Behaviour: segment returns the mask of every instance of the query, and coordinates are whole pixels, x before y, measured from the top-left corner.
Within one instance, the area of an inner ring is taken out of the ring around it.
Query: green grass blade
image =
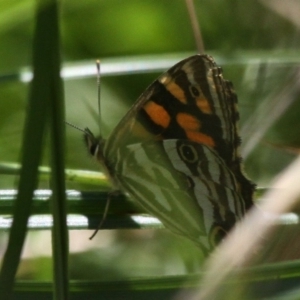
[[[45,58],[45,54],[48,50],[47,41],[45,41],[45,36],[44,27],[39,25],[43,21],[39,13],[36,19],[33,49],[33,63],[34,77],[31,86],[27,111],[27,115],[23,138],[23,143],[21,160],[22,166],[18,188],[19,192],[16,200],[16,204],[14,214],[14,218],[11,230],[8,245],[4,257],[0,275],[0,293],[2,299],[11,299],[13,289],[14,279],[19,263],[22,249],[26,234],[27,224],[31,209],[32,198],[33,192],[36,187],[38,174],[38,166],[42,152],[42,144],[46,126],[48,102],[49,92],[47,88],[47,79],[48,75],[46,70],[48,66],[48,62]]]
[[[64,175],[64,155],[65,151],[64,147],[65,141],[64,106],[62,87],[62,82],[60,76],[60,52],[58,14],[58,1],[52,0],[51,3],[43,13],[44,17],[44,27],[48,29],[48,35],[44,38],[49,38],[49,57],[48,55],[49,65],[50,101],[49,105],[50,109],[50,126],[51,148],[51,167],[52,171],[51,184],[53,192],[51,200],[51,206],[53,217],[52,240],[54,286],[54,299],[68,299],[68,236],[66,216],[65,176]]]

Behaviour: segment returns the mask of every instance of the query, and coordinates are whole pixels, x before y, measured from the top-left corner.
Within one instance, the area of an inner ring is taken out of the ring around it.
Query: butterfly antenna
[[[186,5],[191,23],[193,34],[194,32],[194,37],[196,45],[197,50],[199,54],[204,54],[205,52],[205,50],[202,36],[198,19],[196,13],[194,2],[193,0],[185,0]]]
[[[97,93],[98,104],[99,124],[98,123],[99,131],[99,136],[102,137],[102,123],[101,106],[101,83],[100,66],[100,60],[98,60],[96,61],[97,73]]]
[[[71,127],[84,133],[86,133],[86,130],[78,127],[78,126],[75,125],[66,121],[65,120],[65,124],[69,125]]]
[[[106,219],[108,212],[108,211],[110,204],[111,196],[112,195],[108,196],[104,211],[102,219],[98,225],[96,229],[89,239],[92,240],[94,237],[98,232],[101,228],[103,224]]]
[[[98,101],[98,105],[99,123],[98,122],[99,129],[99,135],[102,140],[102,124],[101,105],[101,79],[100,64],[100,60],[98,60],[96,61],[97,73],[97,90],[98,94],[97,97]],[[92,240],[97,233],[101,228],[105,221],[107,216],[110,204],[111,195],[109,195],[106,203],[102,218],[93,234],[92,235],[89,239]]]

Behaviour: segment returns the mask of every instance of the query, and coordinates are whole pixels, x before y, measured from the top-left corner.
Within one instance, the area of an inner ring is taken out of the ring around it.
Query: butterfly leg
[[[92,240],[99,230],[100,230],[104,223],[106,219],[108,212],[111,200],[111,198],[119,195],[120,193],[120,191],[116,190],[109,192],[106,204],[104,210],[102,218],[93,234],[92,235],[89,239]]]

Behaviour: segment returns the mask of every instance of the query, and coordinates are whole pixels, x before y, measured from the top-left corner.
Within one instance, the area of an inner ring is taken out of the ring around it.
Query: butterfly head
[[[87,128],[85,128],[84,133],[84,139],[87,147],[90,154],[97,159],[103,160],[101,158],[103,157],[102,150],[105,142],[103,138],[101,136],[99,137],[95,137],[93,133]]]

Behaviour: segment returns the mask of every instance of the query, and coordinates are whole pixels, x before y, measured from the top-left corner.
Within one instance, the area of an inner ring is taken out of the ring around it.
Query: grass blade
[[[18,186],[18,193],[14,213],[14,217],[7,248],[4,257],[0,275],[0,292],[2,299],[10,299],[12,295],[15,275],[18,267],[27,229],[27,222],[30,214],[32,201],[33,192],[37,185],[38,169],[38,165],[41,159],[43,139],[46,127],[47,117],[48,99],[50,95],[47,87],[48,77],[47,69],[49,62],[45,59],[48,49],[48,42],[45,38],[45,27],[40,25],[43,23],[43,17],[41,11],[37,11],[35,30],[33,45],[33,69],[34,77],[30,89],[29,100],[23,138],[21,161],[22,167],[20,173],[20,178]]]

